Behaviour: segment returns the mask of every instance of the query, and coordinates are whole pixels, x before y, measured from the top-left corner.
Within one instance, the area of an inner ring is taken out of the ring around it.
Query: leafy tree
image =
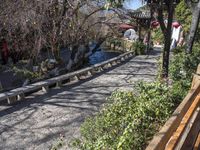
[[[162,77],[164,78],[168,78],[169,63],[169,59],[171,40],[171,33],[173,17],[175,10],[174,0],[159,0],[155,1],[147,0],[143,0],[146,2],[151,3],[151,5],[150,6],[152,11],[157,13],[157,18],[160,24],[161,29],[164,36],[164,47],[163,54],[162,73]],[[196,0],[185,0],[186,4],[191,8],[192,12],[192,23],[190,29],[189,36],[187,42],[187,47],[186,51],[189,53],[193,52],[192,51],[192,47],[194,42],[195,36],[197,32],[197,28],[199,23],[200,9],[200,1]],[[108,1],[112,3],[115,5],[118,1],[114,0],[110,0]],[[180,7],[184,5],[185,6],[182,2],[178,9],[180,12],[183,11]],[[187,9],[186,8],[187,11],[183,14],[187,14],[186,18],[187,16],[188,18],[189,13]],[[167,21],[167,23],[165,23],[165,18]],[[194,1],[196,1],[195,5],[194,2]],[[185,18],[181,18],[182,20]]]
[[[182,24],[180,25],[184,25],[183,26],[184,33],[185,31],[187,35],[189,32],[191,22],[192,18],[192,14],[190,9],[188,7],[184,0],[180,0],[182,1],[177,5],[175,12],[175,16],[177,20]]]
[[[197,25],[199,21],[197,20],[199,19],[194,19],[194,15],[198,15],[198,12],[195,12],[195,7],[199,6],[198,5],[197,3],[193,3],[192,5],[191,1],[187,1],[187,3],[185,3],[185,0],[181,0],[181,1],[177,7],[176,10],[176,17],[179,22],[183,25],[184,33],[185,31],[186,35],[190,35],[189,36],[187,40],[187,43],[186,52],[191,53],[192,51],[193,44],[191,43],[194,41],[199,42],[200,32],[200,25]],[[197,29],[194,29],[194,23],[196,22]],[[195,32],[195,36],[194,38],[194,34]],[[191,27],[193,29],[191,30]],[[193,31],[194,32],[190,32],[192,31]],[[193,21],[193,25],[192,23]]]

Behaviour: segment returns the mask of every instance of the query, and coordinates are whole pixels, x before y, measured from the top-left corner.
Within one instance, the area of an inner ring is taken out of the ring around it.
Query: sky
[[[129,9],[133,9],[134,10],[142,6],[142,1],[140,0],[125,0],[124,5],[125,8]]]

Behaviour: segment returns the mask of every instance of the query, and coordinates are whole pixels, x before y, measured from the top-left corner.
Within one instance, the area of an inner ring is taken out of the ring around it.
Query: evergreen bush
[[[119,150],[144,149],[148,142],[159,128],[166,120],[170,115],[172,111],[173,104],[170,98],[168,98],[169,90],[167,86],[158,82],[149,83],[139,82],[133,91],[129,92],[115,91],[109,99],[107,104],[103,108],[95,117],[91,117],[87,119],[81,127],[82,139],[77,139],[73,141],[73,145],[81,149],[86,150],[106,150],[117,149]]]

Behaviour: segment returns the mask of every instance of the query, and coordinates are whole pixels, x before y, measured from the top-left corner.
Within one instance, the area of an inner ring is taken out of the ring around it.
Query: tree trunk
[[[148,53],[151,45],[151,30],[149,29],[148,28],[147,39],[146,52],[147,53]],[[150,28],[150,27],[149,26],[149,28]]]
[[[138,24],[139,21],[137,19],[137,26],[139,35],[139,39],[141,42],[141,27],[139,23]]]
[[[148,25],[149,31],[148,29],[147,41],[146,52],[147,54],[149,50],[151,45],[151,20],[152,20],[153,16],[153,12],[151,9],[150,16],[151,14],[151,18],[149,21],[148,19]]]
[[[190,29],[190,32],[188,37],[187,44],[186,52],[188,53],[192,53],[192,49],[195,38],[195,37],[198,27],[200,19],[200,0],[199,1],[197,5],[197,6],[194,7],[194,11],[192,13],[192,21]]]
[[[165,40],[164,48],[163,53],[162,71],[162,78],[168,78],[169,62],[170,49],[171,41],[171,35],[172,23],[173,19],[174,7],[172,1],[171,2],[169,5],[168,12],[168,21],[166,30],[164,34]]]
[[[163,54],[162,58],[163,56],[162,67],[162,78],[168,78],[169,63],[170,48],[171,42],[171,35],[170,37],[171,33],[169,36],[169,33],[165,34],[165,42],[164,47]]]
[[[106,39],[107,38],[103,38],[99,39],[98,43],[96,45],[92,50],[92,54],[93,53],[99,49],[99,48],[103,43]]]

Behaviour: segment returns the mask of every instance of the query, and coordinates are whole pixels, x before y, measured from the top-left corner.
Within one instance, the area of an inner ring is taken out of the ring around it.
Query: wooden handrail
[[[197,139],[194,146],[194,150],[199,150],[200,148],[200,131],[197,138]]]
[[[192,119],[192,117],[200,103],[200,95],[198,95],[195,99],[193,103],[192,104],[183,118],[179,126],[170,139],[168,143],[165,148],[167,150],[172,150],[176,148],[177,147],[181,148],[185,139],[187,135],[183,136],[184,132],[185,131],[187,127],[190,128],[192,128],[187,125],[189,125],[190,119]],[[181,142],[181,138],[183,138],[183,139]],[[180,145],[179,143],[180,141]]]
[[[177,108],[159,132],[153,138],[153,139],[147,147],[146,150],[187,150],[189,146],[190,147],[194,147],[195,144],[199,146],[198,144],[200,128],[200,74],[200,64],[197,69],[197,71],[193,78],[191,89],[185,98],[182,102]]]

